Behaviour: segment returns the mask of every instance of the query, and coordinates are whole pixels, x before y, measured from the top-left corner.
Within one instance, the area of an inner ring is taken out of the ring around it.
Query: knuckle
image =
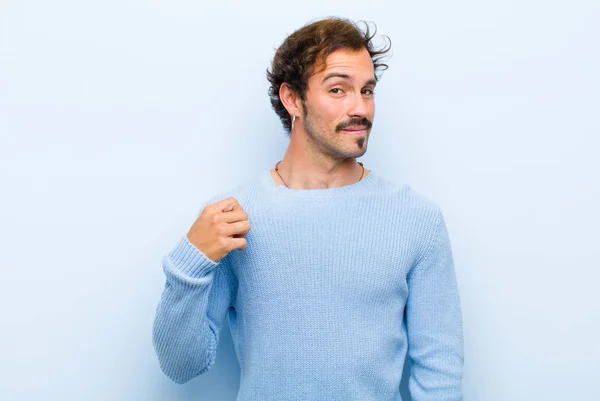
[[[215,226],[215,230],[216,234],[220,237],[224,237],[225,236],[226,228],[223,224],[219,224]]]
[[[220,248],[227,248],[229,244],[228,243],[227,239],[224,237],[218,237],[218,241],[217,239]]]

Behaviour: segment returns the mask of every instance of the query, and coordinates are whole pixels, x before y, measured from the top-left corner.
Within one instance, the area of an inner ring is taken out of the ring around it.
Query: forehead
[[[374,67],[373,62],[367,49],[363,48],[360,50],[340,49],[335,51],[328,55],[324,65],[319,56],[315,64],[315,72],[312,78],[318,79],[332,72],[338,72],[349,75],[352,78],[358,78],[367,80],[374,78]]]

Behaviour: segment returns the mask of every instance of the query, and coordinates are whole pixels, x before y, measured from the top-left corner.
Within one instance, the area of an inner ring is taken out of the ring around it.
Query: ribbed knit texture
[[[155,314],[153,342],[162,369],[174,382],[183,383],[213,367],[221,326],[228,321],[241,370],[240,387],[236,401],[335,400],[385,401],[397,399],[406,352],[412,360],[409,388],[413,401],[462,401],[463,346],[461,310],[449,237],[440,206],[404,184],[394,184],[371,172],[358,182],[347,186],[325,189],[297,190],[275,185],[268,169],[248,183],[211,197],[200,207],[234,196],[248,214],[252,228],[246,237],[247,247],[244,251],[234,250],[218,263],[213,262],[183,236],[162,261],[166,284]]]

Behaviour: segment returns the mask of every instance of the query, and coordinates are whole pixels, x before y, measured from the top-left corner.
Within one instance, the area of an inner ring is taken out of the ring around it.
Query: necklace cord
[[[275,166],[275,170],[276,172],[279,176],[286,187],[289,188],[285,181],[281,175],[278,170],[278,167],[282,160],[280,160]],[[365,170],[362,162],[358,162],[359,166],[360,164],[362,168],[362,172],[360,177],[358,181],[362,180],[364,173]]]

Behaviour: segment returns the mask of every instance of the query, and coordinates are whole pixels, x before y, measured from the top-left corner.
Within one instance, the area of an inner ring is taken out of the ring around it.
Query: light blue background
[[[77,401],[234,400],[239,372],[228,330],[224,331],[214,370],[182,386],[172,383],[161,372],[151,344],[151,326],[164,281],[160,259],[190,227],[206,197],[241,182],[274,165],[282,157],[289,142],[268,102],[265,72],[277,46],[290,33],[311,19],[334,15],[374,21],[392,40],[393,55],[376,91],[377,112],[367,154],[361,159],[367,167],[390,180],[404,182],[438,202],[445,213],[453,246],[464,321],[465,347],[465,401],[599,401],[600,275],[599,113],[600,109],[600,4],[596,1],[390,1],[216,2],[115,0],[95,1],[4,1],[0,2],[0,173],[1,182],[0,399],[8,401],[46,400]]]

